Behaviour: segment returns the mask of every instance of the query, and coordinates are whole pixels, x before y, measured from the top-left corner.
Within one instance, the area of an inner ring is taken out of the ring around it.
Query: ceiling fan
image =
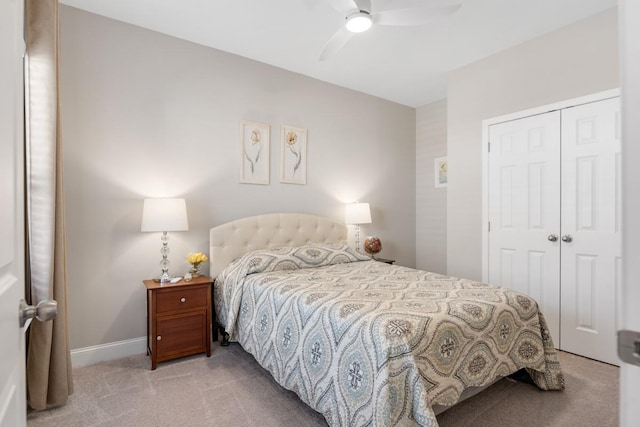
[[[333,8],[345,15],[345,25],[341,26],[325,45],[319,56],[319,61],[324,61],[342,48],[351,38],[354,34],[366,31],[373,25],[404,26],[416,26],[425,24],[431,21],[451,15],[460,8],[460,4],[441,6],[423,6],[410,8],[386,10],[372,13],[371,0],[328,0]]]

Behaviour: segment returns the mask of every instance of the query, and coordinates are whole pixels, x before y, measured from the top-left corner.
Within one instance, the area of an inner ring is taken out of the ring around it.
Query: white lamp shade
[[[141,232],[148,232],[183,231],[188,231],[188,221],[185,200],[180,198],[154,198],[152,199],[144,199]]]
[[[352,203],[346,205],[345,216],[345,224],[368,224],[372,222],[371,217],[370,208],[368,203]]]

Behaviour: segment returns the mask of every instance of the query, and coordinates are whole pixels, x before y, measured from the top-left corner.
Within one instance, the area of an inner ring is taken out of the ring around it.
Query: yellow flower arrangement
[[[192,277],[196,277],[200,274],[199,269],[201,263],[206,262],[209,258],[204,254],[199,252],[197,253],[189,253],[186,259],[192,266],[189,272]]]
[[[205,254],[199,252],[197,253],[189,253],[186,259],[189,263],[195,266],[199,265],[200,263],[205,262],[209,259],[208,258]]]

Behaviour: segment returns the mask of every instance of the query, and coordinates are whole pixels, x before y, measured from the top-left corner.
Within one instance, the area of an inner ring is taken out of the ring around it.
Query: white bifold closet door
[[[620,213],[621,203],[620,170],[619,97],[493,125],[489,130],[490,149],[489,158],[489,282],[524,292],[537,300],[549,326],[554,342],[560,349],[618,365],[616,353],[616,294],[621,272]]]
[[[621,278],[621,175],[620,102],[618,97],[562,110],[562,215],[561,232],[564,239],[561,249],[561,349],[618,365],[616,331],[616,299]]]
[[[538,302],[547,322],[554,343],[558,345],[560,337],[560,242],[558,233],[560,229],[560,111],[555,111],[490,126],[489,181],[489,282],[516,290],[532,297]]]

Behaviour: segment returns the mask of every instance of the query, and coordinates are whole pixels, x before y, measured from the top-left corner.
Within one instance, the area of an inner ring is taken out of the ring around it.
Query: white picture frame
[[[281,125],[281,151],[280,174],[280,182],[283,183],[305,185],[307,180],[307,129],[286,125]]]
[[[250,184],[269,185],[270,179],[270,125],[264,123],[242,120],[240,123],[240,172],[239,183]]]
[[[448,168],[447,155],[442,157],[438,157],[434,159],[434,182],[435,188],[444,188],[448,186]]]

